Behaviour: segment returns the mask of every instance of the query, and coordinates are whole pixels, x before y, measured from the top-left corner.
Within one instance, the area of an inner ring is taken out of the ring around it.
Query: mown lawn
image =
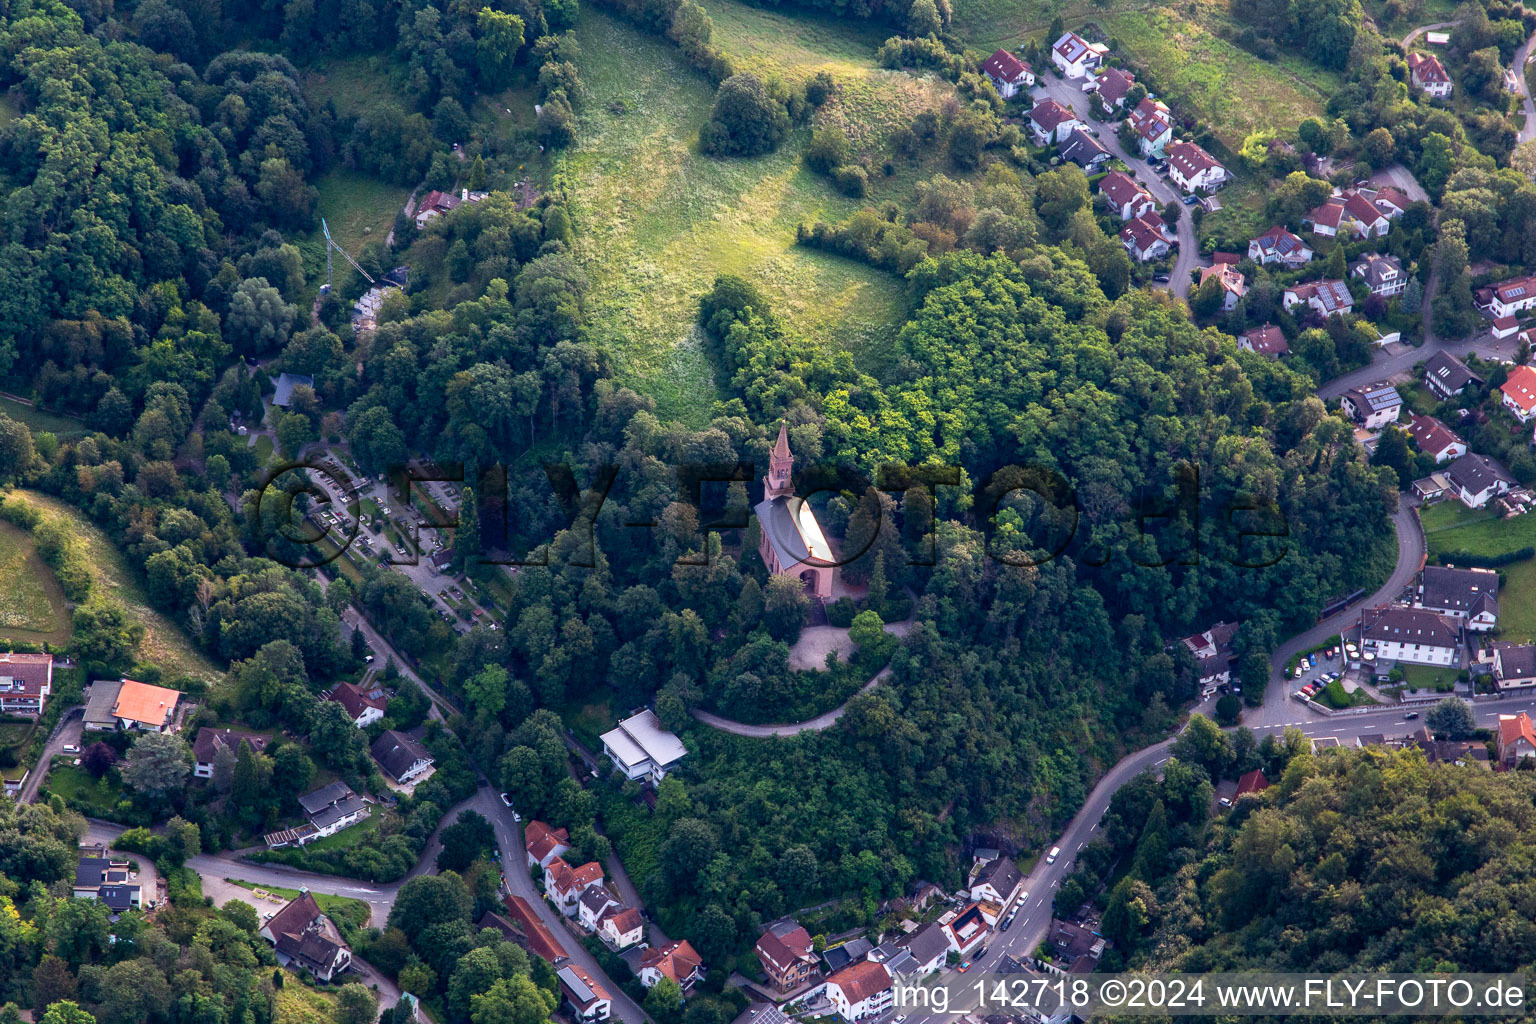
[[[1421,692],[1428,691],[1450,692],[1458,675],[1458,670],[1445,667],[1399,663],[1398,667],[1403,670],[1405,684]]]
[[[37,553],[33,540],[27,533],[7,522],[0,521],[0,611],[0,637],[12,640],[65,644],[70,636],[70,620],[64,595],[55,575]]]
[[[1464,552],[1484,556],[1497,556],[1529,546],[1536,547],[1536,513],[1505,520],[1491,512],[1468,510],[1458,502],[1447,501],[1424,510],[1421,515],[1432,560],[1442,552]],[[1499,567],[1502,580],[1499,596],[1499,639],[1515,641],[1536,641],[1536,560],[1526,560]]]
[[[311,892],[312,896],[323,912],[329,916],[340,926],[344,924],[360,927],[369,921],[371,913],[370,904],[361,900],[333,895]],[[288,900],[293,899],[300,895],[300,890],[259,884],[236,878],[228,878],[229,883],[248,890],[260,889]]]
[[[109,816],[123,797],[122,785],[116,781],[112,771],[98,780],[80,767],[62,761],[49,771],[45,784],[48,791],[61,797],[67,805],[89,816]]]
[[[189,675],[212,682],[221,678],[223,673],[198,649],[175,623],[150,606],[138,580],[122,554],[105,534],[74,508],[53,498],[34,491],[18,490],[13,493],[36,508],[46,518],[63,519],[69,530],[87,546],[87,561],[92,573],[92,600],[103,599],[120,604],[130,620],[144,625],[145,635],[139,649],[139,661],[162,668],[166,681]]]
[[[35,433],[42,431],[51,432],[61,439],[79,435],[85,432],[85,422],[73,417],[46,411],[10,398],[0,397],[0,411],[10,418],[26,425]],[[0,118],[0,124],[5,119]]]
[[[718,160],[698,153],[697,134],[713,102],[713,89],[703,76],[684,64],[673,47],[588,8],[577,29],[582,51],[580,73],[587,91],[575,148],[562,160],[577,233],[577,252],[593,282],[589,313],[595,339],[612,353],[621,379],[656,398],[662,415],[701,425],[720,391],[695,321],[698,299],[720,273],[739,274],[763,287],[785,319],[809,337],[848,348],[860,359],[879,360],[907,309],[901,283],[873,268],[795,246],[797,223],[846,217],[859,206],[802,167],[798,156],[810,133],[800,129],[777,154],[754,159]],[[725,20],[744,24],[750,15],[737,10]],[[723,30],[722,48],[744,35]]]
[[[355,258],[366,242],[383,243],[393,224],[395,216],[408,199],[410,190],[352,170],[338,168],[318,180],[316,186],[319,196],[317,212],[327,223],[336,242]],[[325,280],[326,247],[322,231],[317,230],[294,241],[302,253],[308,286],[307,301],[311,301]],[[357,274],[339,255],[333,255],[333,283],[338,289],[346,290]]]

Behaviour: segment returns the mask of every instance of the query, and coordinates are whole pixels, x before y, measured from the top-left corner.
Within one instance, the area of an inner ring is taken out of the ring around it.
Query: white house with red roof
[[[1434,55],[1414,52],[1407,56],[1410,78],[1413,85],[1432,97],[1443,98],[1450,96],[1453,88],[1452,80],[1438,58]]]
[[[525,844],[528,866],[544,868],[570,850],[568,830],[564,828],[553,829],[547,824],[538,820],[530,820],[525,827]]]
[[[890,1009],[893,999],[892,979],[885,965],[869,960],[855,961],[829,978],[825,989],[827,998],[840,1017],[848,1024],[882,1015]]]
[[[1407,431],[1420,451],[1433,457],[1437,464],[1451,461],[1464,455],[1468,452],[1467,443],[1435,417],[1411,414],[1407,426]]]
[[[1162,101],[1146,96],[1126,119],[1138,141],[1138,147],[1142,156],[1150,156],[1161,152],[1172,141],[1174,124],[1171,111]]]
[[[1267,323],[1261,327],[1250,330],[1238,336],[1237,342],[1240,349],[1254,352],[1272,358],[1276,358],[1290,351],[1284,335],[1279,327]]]
[[[1512,715],[1500,714],[1499,719],[1499,728],[1497,736],[1497,750],[1500,762],[1507,767],[1514,767],[1521,759],[1536,758],[1536,727],[1528,714],[1523,711]]]
[[[1171,180],[1187,193],[1193,193],[1199,190],[1213,190],[1222,186],[1230,176],[1226,168],[1208,154],[1205,150],[1193,142],[1181,141],[1173,144],[1167,148],[1168,173]]]
[[[545,895],[565,916],[570,917],[577,915],[580,897],[590,885],[601,885],[604,878],[603,868],[598,862],[593,861],[574,869],[557,855],[544,868]]]
[[[1117,214],[1122,221],[1126,221],[1155,209],[1155,201],[1143,186],[1127,174],[1120,171],[1111,171],[1100,180],[1098,188],[1107,205]]]
[[[51,691],[53,658],[49,653],[0,652],[0,713],[26,717],[37,717],[41,715]]]
[[[1245,278],[1230,264],[1220,263],[1209,267],[1201,268],[1200,285],[1204,285],[1207,280],[1215,278],[1222,291],[1222,309],[1227,310],[1233,309],[1246,292]]]
[[[1053,99],[1047,98],[1036,104],[1029,114],[1028,123],[1031,134],[1038,145],[1046,145],[1065,140],[1073,130],[1086,127],[1072,112]]]
[[[1027,89],[1035,84],[1036,78],[1029,64],[1004,49],[997,49],[982,65],[982,70],[993,83],[1002,97],[1007,100],[1017,94],[1020,89]]]
[[[1309,263],[1315,252],[1297,236],[1282,226],[1274,226],[1249,242],[1248,257],[1256,263],[1263,265],[1278,264],[1287,269],[1294,269]]]
[[[1328,237],[1334,237],[1339,234],[1345,213],[1343,201],[1335,195],[1302,217],[1303,227],[1310,226],[1312,234]]]
[[[637,974],[643,987],[650,988],[663,978],[667,978],[675,982],[686,991],[703,975],[702,959],[687,940],[680,940],[661,947],[653,947],[643,950],[640,959],[640,968]]]
[[[1173,240],[1158,213],[1148,211],[1131,220],[1119,233],[1120,239],[1130,255],[1141,262],[1149,262],[1166,256],[1171,249]]]
[[[1526,364],[1514,367],[1510,372],[1504,384],[1500,386],[1503,406],[1508,410],[1522,423],[1527,423],[1536,417],[1536,370]]]
[[[382,689],[372,685],[365,689],[349,682],[342,682],[337,685],[330,695],[329,699],[341,705],[352,719],[358,728],[363,728],[383,718],[387,709],[387,700]]]
[[[1089,43],[1075,33],[1067,31],[1053,44],[1051,58],[1054,65],[1059,68],[1064,76],[1071,79],[1080,78],[1100,67],[1109,51],[1106,45]]]

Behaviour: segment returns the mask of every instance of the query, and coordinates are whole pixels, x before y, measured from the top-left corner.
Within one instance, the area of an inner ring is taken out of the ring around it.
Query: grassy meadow
[[[180,627],[150,605],[138,581],[123,555],[104,533],[73,507],[39,492],[19,490],[13,493],[37,509],[45,519],[63,519],[71,533],[85,545],[92,574],[92,600],[102,596],[121,605],[128,617],[144,625],[145,635],[139,650],[139,661],[162,668],[166,681],[186,675],[214,682],[223,674],[190,640]]]
[[[801,221],[844,218],[861,204],[836,194],[826,181],[803,168],[798,155],[810,133],[802,128],[778,152],[761,158],[718,160],[698,153],[697,131],[708,115],[714,91],[709,82],[681,60],[674,47],[589,8],[577,28],[587,100],[581,113],[577,144],[561,163],[578,237],[577,252],[593,281],[590,316],[596,338],[612,352],[623,378],[657,400],[661,413],[697,424],[705,421],[719,389],[695,321],[698,299],[719,273],[748,276],[769,294],[778,310],[807,336],[850,349],[861,360],[875,359],[906,311],[901,283],[867,266],[795,246],[795,228]],[[805,36],[790,34],[780,47],[766,25],[751,30],[762,48],[752,59],[790,69],[809,59]],[[752,18],[774,18],[787,32],[796,19],[743,9],[723,17],[710,8],[718,26],[717,41],[729,54]],[[872,49],[859,70],[849,43],[842,58],[848,77],[889,74],[873,68]]]
[[[33,540],[26,532],[8,522],[0,521],[0,638],[20,642],[64,644],[70,637],[70,620],[64,595],[56,576],[37,553]]]
[[[1467,510],[1458,502],[1446,501],[1424,510],[1422,516],[1431,559],[1445,551],[1459,551],[1486,556],[1494,556],[1536,545],[1536,513],[1505,520],[1490,511]],[[1527,560],[1500,567],[1497,572],[1501,573],[1499,639],[1526,642],[1536,641],[1536,560]]]

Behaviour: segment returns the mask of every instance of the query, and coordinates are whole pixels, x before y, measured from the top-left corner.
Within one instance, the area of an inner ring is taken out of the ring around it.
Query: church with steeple
[[[761,530],[760,554],[769,571],[776,575],[791,575],[801,579],[810,595],[823,600],[830,598],[835,569],[833,553],[809,505],[793,494],[791,478],[793,458],[789,447],[786,424],[782,425],[770,457],[768,473],[763,477],[764,498],[755,508]]]

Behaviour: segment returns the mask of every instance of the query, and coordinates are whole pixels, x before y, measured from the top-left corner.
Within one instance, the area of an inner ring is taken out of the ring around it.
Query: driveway
[[[1098,123],[1086,116],[1091,94],[1081,92],[1081,86],[1087,79],[1062,79],[1047,71],[1040,77],[1034,93],[1036,99],[1047,96],[1075,112],[1084,112],[1083,121],[1099,131],[1098,141],[1116,157],[1123,161],[1131,172],[1161,205],[1180,202],[1182,196],[1169,182],[1153,173],[1142,158],[1130,154],[1122,147],[1111,122]],[[1177,227],[1178,251],[1168,284],[1157,286],[1168,288],[1180,298],[1187,298],[1191,282],[1191,274],[1196,267],[1211,265],[1200,258],[1198,244],[1189,208],[1182,207]]]
[[[54,757],[63,754],[63,747],[67,745],[81,746],[83,731],[83,706],[75,706],[66,710],[44,747],[41,757],[30,773],[17,796],[17,803],[28,803],[34,801],[51,767]]]

